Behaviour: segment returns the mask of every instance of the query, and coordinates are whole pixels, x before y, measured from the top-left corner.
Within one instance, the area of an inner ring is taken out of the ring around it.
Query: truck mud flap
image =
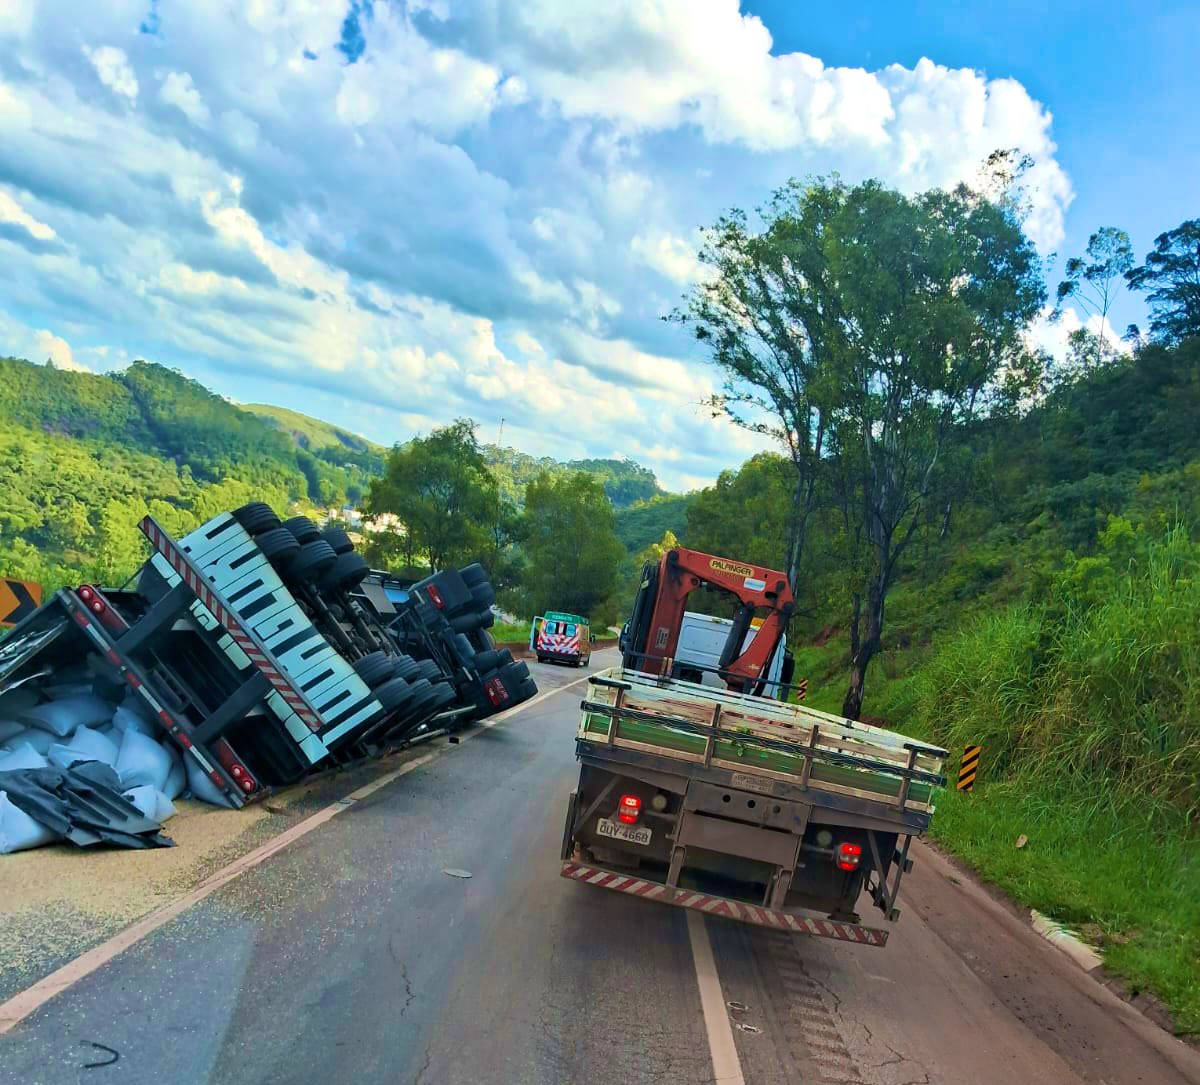
[[[704,913],[773,929],[880,947],[886,946],[890,931],[856,924],[803,916],[690,890],[674,890],[662,883],[645,880],[568,860],[561,863],[561,876],[592,886],[609,889],[663,903],[692,909]]]

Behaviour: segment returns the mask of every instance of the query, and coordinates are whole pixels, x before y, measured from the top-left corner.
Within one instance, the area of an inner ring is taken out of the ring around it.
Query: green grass
[[[1017,778],[979,784],[971,795],[948,791],[939,802],[932,824],[932,837],[1018,901],[1075,928],[1099,946],[1106,968],[1124,978],[1134,992],[1150,989],[1172,1010],[1179,1033],[1200,1033],[1200,847],[1183,814],[1138,810],[1132,802],[1122,808],[1043,778]],[[1021,834],[1029,839],[1022,849],[1014,847]]]
[[[528,645],[531,629],[531,622],[506,623],[498,622],[491,627],[490,632],[494,640],[501,643],[522,642]]]
[[[1067,566],[1062,582],[1043,605],[1017,605],[980,618],[924,656],[914,651],[883,657],[868,675],[865,712],[883,717],[899,731],[946,746],[952,753],[948,774],[957,772],[956,755],[966,743],[983,745],[979,780],[972,795],[946,792],[933,819],[932,836],[1021,903],[1077,928],[1100,947],[1107,968],[1124,978],[1134,990],[1150,989],[1172,1010],[1179,1032],[1200,1033],[1200,654],[1200,548],[1179,528],[1109,560],[1088,558]],[[831,666],[835,655],[830,645],[805,658],[811,666]],[[1021,834],[1029,838],[1025,848],[1014,847]]]

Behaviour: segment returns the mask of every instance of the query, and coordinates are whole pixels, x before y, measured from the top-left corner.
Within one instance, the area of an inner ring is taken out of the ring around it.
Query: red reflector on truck
[[[850,843],[840,843],[836,851],[836,859],[838,867],[845,871],[853,871],[857,869],[861,858],[862,850],[861,845]]]
[[[618,819],[622,822],[631,824],[636,822],[640,814],[641,804],[641,799],[633,795],[623,795],[619,801],[618,810]]]
[[[433,604],[439,609],[443,609],[445,604],[440,592],[436,585],[431,584],[426,586],[426,591]]]

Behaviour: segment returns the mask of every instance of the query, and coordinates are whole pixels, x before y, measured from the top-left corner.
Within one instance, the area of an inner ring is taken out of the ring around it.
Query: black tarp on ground
[[[52,767],[0,772],[0,787],[13,805],[54,832],[80,847],[86,847],[104,843],[129,848],[172,847],[175,843],[162,833],[160,823],[146,817],[122,795],[120,778],[109,766],[93,761],[74,763],[68,770]]]

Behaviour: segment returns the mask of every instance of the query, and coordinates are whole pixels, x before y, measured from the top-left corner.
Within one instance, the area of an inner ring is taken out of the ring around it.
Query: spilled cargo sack
[[[152,738],[136,730],[127,729],[122,736],[120,748],[114,765],[124,789],[148,785],[160,791],[164,789],[171,766],[170,757],[166,750]]]
[[[28,745],[44,756],[48,753],[50,746],[55,744],[57,737],[49,732],[33,728],[26,728],[4,743],[4,747],[8,750],[14,750],[22,744]]]
[[[20,734],[27,729],[25,725],[15,720],[6,720],[0,719],[0,745],[6,744],[11,739]]]
[[[91,693],[67,697],[50,703],[38,705],[23,712],[17,717],[28,726],[49,732],[60,737],[66,737],[74,732],[80,726],[93,726],[107,722],[112,718],[115,710],[111,703]]]
[[[69,743],[52,745],[47,755],[51,763],[62,768],[68,768],[76,762],[98,761],[111,767],[115,765],[118,754],[118,747],[112,739],[96,730],[88,727],[79,727],[71,737]]]
[[[152,737],[157,735],[161,729],[159,725],[132,706],[128,702],[117,707],[112,718],[112,725],[115,730],[122,732],[130,730],[135,730]]]
[[[39,847],[60,839],[59,835],[10,802],[6,791],[0,791],[0,855],[10,854],[19,851]]]
[[[203,770],[194,757],[189,756],[184,759],[186,770],[188,788],[194,798],[200,801],[213,805],[229,808],[233,808],[234,804],[223,790],[216,785]]]
[[[8,753],[0,753],[0,772],[24,769],[46,768],[50,763],[47,758],[27,742],[20,742]]]
[[[164,822],[176,813],[176,808],[167,795],[156,789],[146,785],[142,785],[128,790],[123,793],[124,797],[138,809],[144,816],[160,823]]]

